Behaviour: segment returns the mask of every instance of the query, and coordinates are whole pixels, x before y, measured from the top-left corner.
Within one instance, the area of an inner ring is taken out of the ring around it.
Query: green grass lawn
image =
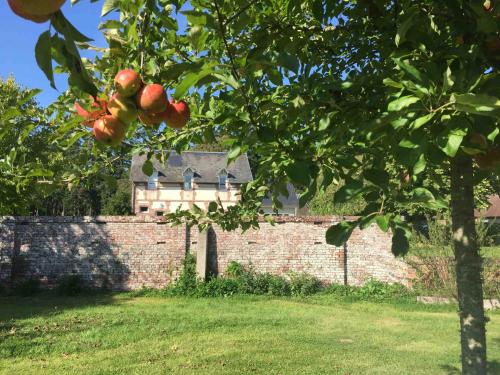
[[[0,298],[0,374],[100,374],[207,374],[399,374],[456,374],[459,367],[458,319],[453,307],[334,301],[329,296],[316,296],[307,300],[245,296],[222,299],[194,299],[147,297],[133,297],[127,294],[67,298],[44,296],[30,298]],[[489,358],[492,374],[500,369],[500,312],[492,312],[488,326]]]

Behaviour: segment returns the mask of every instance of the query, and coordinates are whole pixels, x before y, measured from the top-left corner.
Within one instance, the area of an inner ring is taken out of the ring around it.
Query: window
[[[218,189],[221,191],[226,191],[227,189],[227,175],[219,175],[218,182]]]
[[[156,216],[163,216],[164,214],[164,212],[162,211],[156,211]]]
[[[185,170],[183,174],[184,190],[187,191],[191,191],[193,188],[193,177],[194,173],[193,173],[192,169],[189,168]]]
[[[158,171],[155,170],[152,175],[148,178],[148,182],[147,189],[150,190],[156,190],[158,187]]]
[[[226,170],[224,169],[218,173],[218,190],[221,191],[226,191],[227,189],[227,182],[228,174]]]
[[[148,206],[140,206],[140,211],[141,213],[148,212]]]

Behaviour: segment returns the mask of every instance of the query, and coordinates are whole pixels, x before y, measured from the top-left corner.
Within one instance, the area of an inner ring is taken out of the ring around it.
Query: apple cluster
[[[49,20],[53,14],[57,12],[67,0],[8,0],[8,3],[12,11],[17,15],[25,19],[38,23],[43,23]]]
[[[170,127],[176,129],[183,128],[190,119],[190,111],[188,105],[183,101],[168,100],[166,92],[162,85],[156,83],[150,84],[144,84],[139,73],[129,69],[119,71],[114,80],[116,92],[107,100],[96,98],[92,104],[89,112],[78,103],[75,103],[75,110],[84,119],[83,124],[93,129],[94,138],[98,141],[111,146],[119,145],[125,137],[129,124],[137,119],[146,126],[159,126],[163,121]]]

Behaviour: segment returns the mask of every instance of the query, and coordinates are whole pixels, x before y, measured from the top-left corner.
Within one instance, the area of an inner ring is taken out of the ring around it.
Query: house
[[[289,216],[299,216],[299,201],[296,193],[294,188],[292,184],[288,184],[287,187],[288,192],[288,196],[280,196],[279,200],[283,206],[282,208],[278,209],[278,215]],[[276,214],[272,206],[272,200],[269,198],[265,198],[262,203],[262,210],[264,214]]]
[[[147,158],[146,155],[133,155],[131,170],[132,192],[132,209],[135,214],[155,216],[176,211],[179,207],[184,210],[192,209],[195,204],[202,209],[207,210],[210,202],[220,200],[224,208],[236,204],[240,199],[240,188],[242,184],[252,181],[253,177],[247,155],[242,155],[227,166],[227,152],[184,152],[180,154],[172,152],[164,164],[156,158],[152,158],[153,174],[149,177],[142,171],[142,167]],[[294,215],[296,211],[295,206],[297,199],[293,190],[293,197],[284,198],[284,207],[278,211],[278,214]],[[271,213],[270,201],[268,206],[264,206],[264,212]]]
[[[487,221],[500,221],[500,196],[498,195],[493,195],[489,197],[489,205],[487,209],[480,211],[476,210],[475,212],[475,216],[476,218],[480,218]]]

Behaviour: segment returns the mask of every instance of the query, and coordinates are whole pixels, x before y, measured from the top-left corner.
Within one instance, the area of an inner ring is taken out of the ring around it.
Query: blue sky
[[[39,35],[49,28],[49,23],[38,24],[21,18],[12,13],[6,1],[0,1],[0,19],[2,20],[0,28],[0,43],[3,47],[0,51],[0,75],[3,79],[12,74],[19,84],[31,88],[38,88],[44,91],[36,97],[40,104],[46,106],[56,99],[59,94],[67,88],[66,77],[61,75],[56,75],[56,85],[59,92],[51,88],[44,74],[38,67],[35,60],[34,49]],[[69,0],[63,7],[63,11],[67,19],[84,34],[90,38],[94,39],[93,45],[105,46],[105,41],[98,29],[98,25],[101,21],[100,17],[102,1],[91,4],[89,0],[84,0],[72,7]]]

